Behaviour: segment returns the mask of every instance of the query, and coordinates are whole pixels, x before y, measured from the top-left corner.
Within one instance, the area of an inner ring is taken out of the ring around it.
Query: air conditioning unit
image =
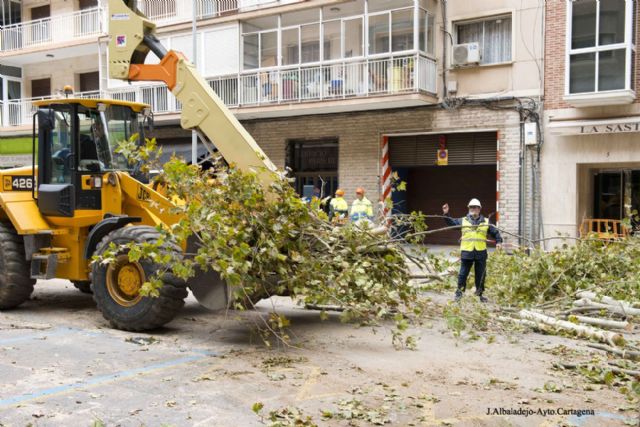
[[[453,46],[453,51],[452,60],[454,66],[459,66],[472,64],[476,64],[480,62],[480,54],[479,43],[475,42],[475,43],[458,44]]]

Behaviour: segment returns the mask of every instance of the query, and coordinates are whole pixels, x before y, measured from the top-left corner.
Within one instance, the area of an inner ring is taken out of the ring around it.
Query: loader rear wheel
[[[158,297],[149,297],[140,295],[140,288],[148,278],[163,267],[144,258],[136,262],[130,262],[126,250],[115,253],[115,261],[107,265],[94,263],[92,274],[92,286],[95,303],[104,316],[114,328],[131,331],[141,331],[157,328],[171,321],[184,305],[184,300],[188,294],[185,283],[170,273],[165,273],[162,277],[163,284]],[[96,249],[96,255],[102,255],[113,242],[117,246],[133,242],[141,244],[145,242],[155,242],[161,236],[155,228],[147,226],[128,226],[111,232],[101,240]],[[162,250],[181,253],[180,247],[170,243],[164,243]]]
[[[0,309],[9,309],[17,307],[28,299],[33,291],[35,280],[30,278],[30,266],[25,257],[24,240],[22,236],[18,235],[14,227],[10,224],[4,223],[0,223]]]
[[[73,281],[73,284],[76,289],[83,293],[90,294],[92,293],[91,286],[91,282],[89,281]]]

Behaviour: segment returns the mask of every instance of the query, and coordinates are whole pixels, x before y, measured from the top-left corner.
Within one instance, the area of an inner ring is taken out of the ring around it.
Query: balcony
[[[364,98],[375,96],[416,93],[436,94],[436,61],[421,55],[412,55],[400,57],[354,61],[344,61],[314,66],[285,67],[266,71],[261,71],[218,77],[208,78],[207,82],[228,107],[270,106],[271,105]],[[156,114],[180,112],[180,104],[163,84],[149,86],[136,86],[110,91],[110,97],[121,100],[148,103]]]
[[[138,0],[138,7],[149,19],[155,22],[159,26],[191,21],[193,17],[193,0]],[[236,13],[249,11],[265,7],[269,7],[299,2],[304,0],[196,0],[196,19],[207,19]]]
[[[407,56],[351,61],[342,61],[314,66],[285,67],[263,71],[246,72],[227,76],[207,78],[207,82],[227,106],[234,108],[301,104],[316,102],[365,99],[379,96],[416,94],[435,95],[437,72],[435,60],[417,54]],[[164,84],[148,85],[135,85],[104,91],[77,93],[73,97],[96,98],[106,98],[150,104],[155,115],[178,113],[182,106]],[[33,102],[44,98],[26,98],[6,102],[2,109],[2,127],[10,127],[30,125],[34,111]]]
[[[106,28],[103,17],[103,8],[96,7],[67,14],[56,15],[48,18],[14,24],[5,27],[0,30],[0,51],[9,52],[56,43],[63,43],[93,37],[103,33]]]

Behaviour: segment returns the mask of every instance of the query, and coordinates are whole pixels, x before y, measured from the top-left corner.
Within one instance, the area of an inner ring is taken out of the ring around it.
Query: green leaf
[[[254,413],[259,414],[262,410],[264,408],[264,404],[261,402],[255,402],[252,406],[252,410]]]

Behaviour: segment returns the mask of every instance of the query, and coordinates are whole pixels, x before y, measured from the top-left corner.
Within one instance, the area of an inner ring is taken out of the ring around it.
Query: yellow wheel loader
[[[157,226],[169,226],[180,220],[172,211],[173,203],[151,187],[140,173],[140,165],[133,165],[116,150],[118,143],[137,135],[140,142],[144,141],[144,120],[150,113],[148,105],[105,99],[81,99],[68,98],[40,101],[33,119],[33,166],[0,171],[0,309],[14,308],[30,298],[36,280],[57,278],[70,280],[83,292],[92,292],[98,308],[114,328],[137,331],[156,328],[172,320],[182,307],[189,287],[201,304],[212,309],[228,307],[230,290],[214,271],[199,275],[186,284],[169,274],[164,275],[159,297],[140,296],[141,285],[161,267],[148,260],[130,262],[126,251],[117,253],[115,261],[109,264],[91,263],[92,256],[101,254],[112,245],[158,241]],[[227,161],[239,168],[257,170],[266,186],[275,167],[260,148],[190,63],[178,52],[165,50],[154,35],[155,26],[136,9],[134,1],[109,0],[109,72],[111,79],[164,81],[182,106],[181,127],[196,130],[202,143],[211,151],[215,148]],[[160,64],[143,64],[149,51],[160,57]],[[184,249],[170,242],[164,245],[164,250],[179,253]]]

